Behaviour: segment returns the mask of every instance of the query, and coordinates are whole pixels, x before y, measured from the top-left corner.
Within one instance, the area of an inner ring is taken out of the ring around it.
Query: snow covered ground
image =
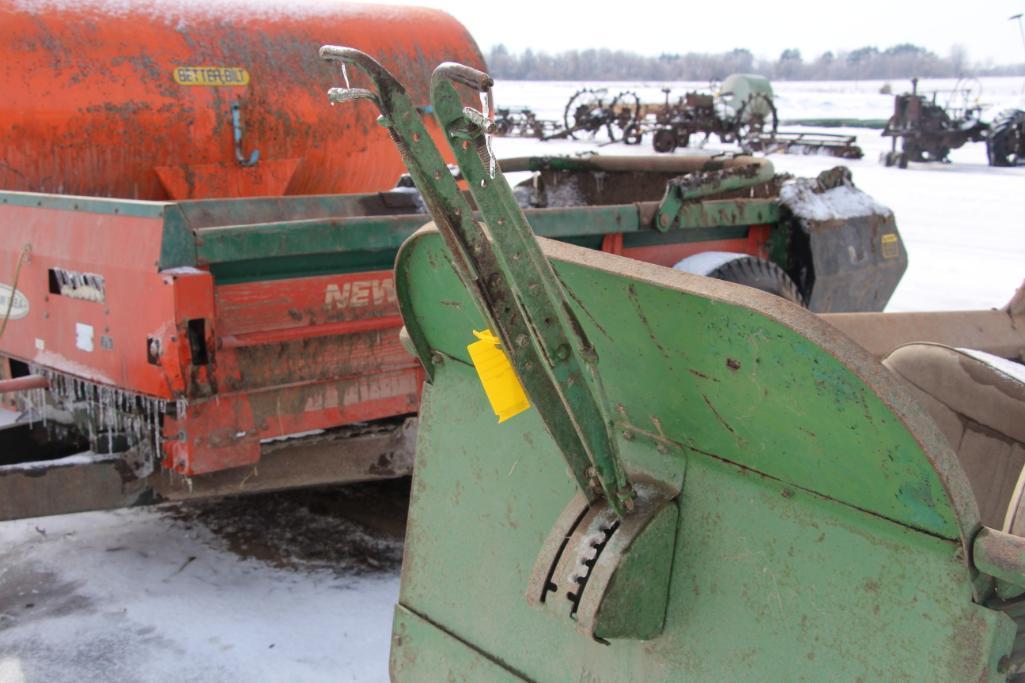
[[[120,681],[386,681],[391,612],[398,595],[398,541],[393,529],[369,528],[350,514],[319,510],[303,496],[210,504],[200,509],[126,510],[0,523],[0,683]],[[853,130],[866,153],[865,159],[850,163],[857,185],[894,210],[910,256],[910,267],[889,310],[957,309],[1002,306],[1025,277],[1025,169],[988,169],[983,144],[974,144],[953,152],[950,165],[914,165],[906,170],[881,167],[877,158],[887,145],[876,130]],[[825,117],[887,118],[893,97],[878,94],[881,83],[776,83],[781,119]],[[528,104],[544,116],[561,117],[563,104],[580,84],[500,82],[494,91],[499,105]],[[499,156],[572,153],[596,149],[592,143],[498,139],[494,143]],[[982,100],[996,103],[991,112],[1022,100],[1021,79],[985,79]],[[828,156],[772,156],[778,170],[811,176],[841,162]],[[607,84],[610,91],[642,89],[646,99],[660,100],[659,84],[616,84]],[[650,150],[648,141],[640,147],[612,145],[599,149],[602,154],[634,154]],[[345,489],[335,497],[360,503],[361,489]],[[402,493],[389,489],[383,494],[401,501]]]

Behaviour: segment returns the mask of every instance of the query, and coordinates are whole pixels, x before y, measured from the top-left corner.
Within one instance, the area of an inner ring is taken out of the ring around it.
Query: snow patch
[[[788,208],[799,218],[818,221],[839,220],[871,215],[892,216],[892,211],[852,185],[845,184],[822,191],[813,179],[799,178],[785,182],[780,192],[780,203]]]
[[[120,454],[98,454],[91,451],[87,451],[57,459],[40,461],[27,462],[10,465],[0,465],[0,472],[24,471],[67,466],[88,465],[106,461],[117,460]]]

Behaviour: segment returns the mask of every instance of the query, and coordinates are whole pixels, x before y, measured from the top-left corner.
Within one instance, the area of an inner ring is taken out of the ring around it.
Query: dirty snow
[[[86,451],[57,459],[8,465],[0,465],[0,473],[7,473],[15,471],[25,471],[50,467],[94,464],[119,458],[119,454],[97,454],[91,451]],[[4,683],[1,678],[0,683]]]
[[[193,513],[135,509],[0,523],[0,683],[123,681],[385,681],[392,609],[398,597],[399,573],[385,532],[356,524],[332,525],[300,505],[283,507],[255,498]],[[1025,169],[991,169],[986,166],[984,145],[972,144],[954,152],[951,165],[913,165],[907,170],[881,167],[877,157],[889,147],[877,130],[803,128],[808,131],[857,134],[867,157],[850,163],[819,155],[771,157],[778,170],[809,177],[843,162],[851,167],[856,185],[894,212],[909,254],[910,267],[888,310],[965,309],[1003,306],[1025,277]],[[893,97],[877,94],[882,83],[774,83],[781,119],[825,117],[887,118]],[[543,116],[561,116],[565,101],[580,84],[498,82],[493,106],[528,102]],[[596,150],[593,143],[495,139],[498,158],[528,154],[561,154]],[[1021,79],[984,79],[983,100],[994,103],[989,114],[1023,100]],[[383,538],[386,559],[375,566],[348,561],[367,554],[366,538]],[[661,100],[660,84],[609,84],[610,93],[633,88],[652,101]],[[649,153],[650,140],[639,146],[612,145],[598,149],[603,154]],[[258,539],[284,536],[276,552],[254,551]],[[307,553],[308,558],[287,562],[293,553]],[[894,81],[895,93],[905,85]]]
[[[785,183],[780,191],[780,202],[785,205],[797,216],[811,220],[824,221],[874,215],[887,216],[893,214],[890,209],[881,205],[870,196],[854,187],[843,185],[823,191],[817,191],[814,179],[798,178]]]

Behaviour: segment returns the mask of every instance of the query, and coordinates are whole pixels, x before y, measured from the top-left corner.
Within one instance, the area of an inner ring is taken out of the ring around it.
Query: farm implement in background
[[[10,152],[0,172],[0,394],[24,419],[0,430],[0,519],[409,474],[423,369],[401,344],[399,309],[392,267],[399,246],[429,219],[415,188],[392,187],[406,166],[367,102],[333,109],[313,94],[335,76],[312,54],[306,61],[286,46],[317,39],[323,23],[266,22],[264,33],[271,52],[255,52],[204,14],[184,23],[141,10],[107,15],[95,8],[39,11],[0,3],[0,33],[61,35],[61,44],[76,45],[85,19],[104,27],[75,53],[77,70],[26,81],[20,64],[36,64],[33,74],[56,68],[46,40],[0,40],[9,57],[0,71],[14,108],[0,111],[0,137]],[[760,287],[819,311],[882,310],[908,263],[892,214],[858,191],[843,173],[786,183],[763,158],[703,155],[690,158],[533,158],[505,162],[531,174],[517,191],[534,232],[596,250]],[[402,50],[377,46],[386,67],[402,73],[420,117],[429,106],[429,76],[420,57],[482,65],[478,49],[459,24],[443,13],[412,8],[375,14],[342,5],[337,23],[402,42]],[[67,97],[47,98],[53,79],[66,79]],[[197,55],[195,45],[215,45],[222,52]],[[184,68],[203,59],[230,66]],[[427,117],[426,133],[440,137],[441,130]],[[147,59],[124,60],[133,50]]]
[[[29,192],[0,192],[0,219],[8,226],[0,243],[0,388],[25,414],[25,420],[0,431],[0,519],[409,474],[424,369],[402,345],[398,302],[391,268],[400,245],[428,221],[424,200],[412,187],[391,190],[304,196],[116,199]],[[856,189],[842,169],[814,180],[777,177],[769,161],[739,155],[691,157],[532,158],[503,161],[503,169],[530,172],[516,192],[533,232],[582,247],[759,287],[821,312],[882,310],[908,264],[892,213]],[[359,131],[370,147],[391,139],[372,119],[373,109],[365,101],[332,109],[336,130]],[[241,173],[256,173],[275,156],[251,127],[239,161],[231,137],[223,141],[224,167],[234,174],[258,147],[262,156]],[[383,173],[358,154],[341,155],[305,171],[334,180],[355,163],[363,179]],[[406,75],[417,117],[427,108],[427,74],[387,62]],[[457,41],[435,55],[477,63],[476,45]],[[442,14],[430,13],[438,35],[463,29]],[[381,160],[405,168],[391,146]],[[268,72],[251,65],[251,83],[262,82]],[[433,120],[424,120],[427,134],[441,135]]]
[[[563,120],[540,119],[530,108],[498,108],[495,117],[495,136],[533,137],[541,140],[564,139],[602,139],[601,145],[619,141],[629,145],[641,144],[645,137],[650,137],[655,152],[670,153],[681,147],[688,147],[695,138],[700,138],[703,145],[714,134],[721,143],[738,145],[744,152],[824,154],[855,160],[863,156],[854,136],[779,131],[777,114],[770,82],[762,76],[737,74],[730,76],[710,93],[688,92],[672,102],[670,88],[664,88],[665,100],[661,104],[642,103],[636,92],[624,91],[610,98],[607,90],[582,89],[573,94],[565,106]]]
[[[982,119],[983,106],[979,103],[981,83],[963,78],[951,91],[944,93],[947,97],[945,104],[937,102],[941,92],[935,91],[930,97],[918,93],[918,78],[912,80],[912,91],[894,97],[894,112],[881,134],[892,139],[891,150],[884,155],[882,161],[885,165],[907,168],[909,162],[948,162],[950,151],[961,147],[970,142],[985,142],[987,146],[987,158],[990,166],[1013,166],[1025,163],[1025,110],[1005,110],[989,123]]]
[[[0,225],[0,399],[24,413],[24,420],[0,429],[0,519],[407,474],[423,372],[398,342],[399,319],[391,270],[395,248],[426,219],[408,192],[384,192],[404,170],[400,157],[369,111],[330,109],[315,94],[334,79],[312,49],[341,30],[400,72],[417,101],[429,102],[429,75],[420,60],[460,59],[483,66],[479,49],[461,25],[443,12],[411,8],[375,12],[356,5],[268,18],[252,4],[235,3],[224,11],[260,32],[260,50],[226,18],[203,10],[158,13],[143,5],[123,11],[99,6],[33,7],[1,0],[0,5],[0,73],[7,104],[0,112]],[[98,27],[83,38],[82,25]]]
[[[1004,680],[1025,665],[1016,637],[1025,598],[1025,484],[1019,476],[1025,445],[1025,371],[1004,357],[949,347],[973,338],[993,354],[1021,354],[1025,288],[1001,311],[820,317],[766,294],[535,237],[500,166],[485,153],[491,121],[463,104],[457,88],[489,93],[492,79],[478,70],[447,62],[433,76],[433,111],[457,159],[468,193],[458,186],[401,87],[379,63],[355,49],[327,46],[320,53],[369,75],[373,89],[333,88],[331,100],[367,99],[379,108],[435,221],[402,245],[396,264],[396,288],[408,336],[426,373],[401,589],[393,626],[391,676],[396,681],[442,678],[477,681],[819,679]],[[947,344],[909,344],[891,352],[910,332]],[[719,180],[719,175],[694,172],[685,185],[697,187]],[[884,363],[850,338],[881,346]]]
[[[641,108],[640,100],[635,92],[621,92],[611,97],[606,89],[583,88],[575,92],[566,103],[561,121],[550,119],[539,119],[532,109],[525,107],[496,108],[494,120],[494,134],[498,136],[529,137],[541,140],[570,139],[602,139],[604,144],[622,141],[627,128],[638,119]]]

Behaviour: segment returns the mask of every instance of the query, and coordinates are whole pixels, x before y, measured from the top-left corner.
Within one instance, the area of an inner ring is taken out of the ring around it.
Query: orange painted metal
[[[13,283],[15,264],[28,244],[16,286],[26,314],[8,325],[0,344],[3,355],[36,368],[180,406],[162,418],[164,465],[189,476],[258,462],[261,440],[417,412],[423,370],[398,341],[401,324],[391,271],[373,271],[221,284],[206,270],[189,268],[157,270],[163,220],[158,214],[134,216],[100,212],[1,203],[0,224],[7,226],[0,244],[0,283]],[[62,292],[53,284],[54,269],[103,275],[102,291],[88,298]]]
[[[324,43],[348,44],[372,54],[403,81],[416,103],[426,104],[432,66],[449,59],[484,69],[480,51],[463,26],[442,11],[420,8],[300,1],[290,3],[244,0],[222,3],[178,5],[147,0],[108,4],[95,0],[59,4],[40,0],[0,0],[0,182],[0,189],[154,200],[293,194],[325,194],[373,191],[391,187],[405,168],[368,102],[333,108],[327,105],[326,90],[343,82],[337,68],[320,61],[316,51]],[[256,165],[245,167],[236,160],[231,105],[239,104],[243,131],[241,151],[247,161],[252,150],[260,150]]]
[[[742,238],[679,243],[640,247],[623,247],[621,238],[618,242],[609,239],[611,235],[604,237],[602,249],[611,253],[619,254],[631,259],[671,267],[683,259],[696,254],[709,251],[719,251],[741,253],[768,259],[768,241],[771,234],[771,225],[754,225],[749,228],[747,236]]]
[[[37,375],[31,375],[10,379],[0,379],[0,394],[12,393],[34,389],[39,389],[48,388],[49,382],[46,377]]]

